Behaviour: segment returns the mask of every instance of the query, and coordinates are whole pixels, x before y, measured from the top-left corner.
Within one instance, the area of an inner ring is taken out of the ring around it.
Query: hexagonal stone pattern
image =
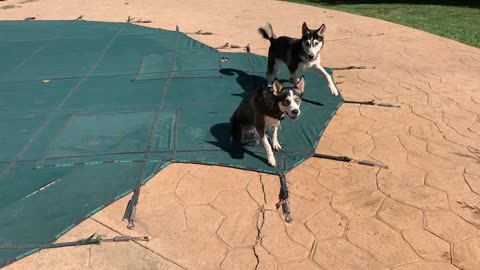
[[[357,191],[368,190],[376,190],[376,178],[377,170],[373,169],[369,167],[363,167],[355,166],[355,164],[345,164],[340,168],[336,168],[328,170],[321,170],[317,178],[317,182],[325,187],[338,193],[345,193]]]
[[[453,261],[454,264],[464,269],[478,269],[479,265],[480,251],[480,237],[476,237],[465,240],[459,243],[455,244],[453,252],[454,252]]]
[[[449,196],[450,202],[451,207],[454,212],[466,220],[470,222],[480,228],[480,195],[470,192],[467,193],[459,194],[453,194]]]
[[[256,202],[251,198],[246,190],[231,190],[227,191],[222,191],[213,203],[213,206],[227,215],[248,211],[253,211],[259,208]]]
[[[215,234],[209,233],[183,232],[165,235],[155,237],[146,244],[149,248],[157,251],[162,256],[168,258],[189,269],[210,269],[217,268],[228,253],[227,246]]]
[[[120,243],[114,246],[110,245],[103,245],[92,247],[90,252],[89,265],[90,269],[102,269],[106,270],[111,269],[176,269],[181,269],[179,266],[167,261],[160,256],[146,249],[139,245],[129,245],[126,243]],[[114,260],[108,258],[110,258],[117,258]]]
[[[300,170],[294,170],[287,174],[287,178],[290,183],[289,188],[289,192],[295,194],[301,194],[303,198],[307,199],[318,204],[327,204],[330,199],[332,192],[327,189],[320,184],[315,181],[316,176],[309,173],[306,166],[299,167]]]
[[[301,261],[303,262],[298,262],[288,263],[282,264],[280,267],[281,270],[295,270],[299,269],[306,270],[320,270],[321,268],[312,262],[310,261]]]
[[[407,153],[405,149],[402,145],[398,137],[396,136],[382,136],[380,137],[374,137],[374,150],[370,154],[371,157],[385,164],[405,163],[407,157]],[[389,128],[384,126],[382,127],[386,130]]]
[[[330,207],[323,210],[318,213],[313,217],[307,221],[306,225],[309,229],[314,234],[316,239],[319,240],[326,238],[339,237],[343,235],[346,226],[347,220],[346,218],[342,216]]]
[[[316,247],[314,259],[318,264],[327,269],[335,270],[336,269],[340,270],[349,269],[389,269],[377,261],[368,254],[341,237],[337,239],[331,239],[319,242]],[[301,267],[296,269],[302,269]]]
[[[459,172],[443,172],[445,171],[440,172],[431,172],[427,175],[426,180],[426,184],[436,187],[450,194],[457,193],[462,193],[469,192],[470,189],[466,182],[464,178],[463,173]]]
[[[277,269],[279,264],[276,260],[273,255],[272,255],[261,246],[262,245],[257,244],[255,247],[255,252],[257,255],[259,259],[259,261],[256,269],[258,270],[262,270]]]
[[[236,189],[240,189],[245,188],[249,181],[253,178],[258,176],[258,172],[248,171],[243,171],[239,174],[238,170],[233,170],[230,168],[218,166],[199,165],[194,167],[195,169],[189,171],[189,175],[201,179],[208,184],[209,187],[218,187],[223,190]],[[216,177],[212,177],[212,172]]]
[[[252,177],[258,176],[253,172],[245,172],[240,174],[232,172],[232,169],[215,166],[215,176],[212,175],[212,166],[197,166],[196,169],[188,171],[188,172],[180,181],[176,188],[175,193],[180,199],[188,205],[197,205],[206,204],[214,200],[221,191],[236,189],[244,189]]]
[[[202,231],[211,232],[216,232],[224,218],[224,216],[208,205],[202,205],[198,206],[190,206],[185,208],[185,214],[186,218],[187,226],[190,230],[202,232]]]
[[[157,195],[167,193],[173,193],[179,182],[192,168],[184,164],[169,164],[166,168],[162,169],[161,173],[156,174],[148,183],[150,183],[142,188],[141,194]]]
[[[402,190],[394,193],[391,196],[395,199],[410,205],[423,209],[436,209],[440,208],[444,209],[448,209],[449,207],[447,196],[445,193],[427,186],[421,185],[423,186],[419,186]]]
[[[430,231],[439,236],[453,243],[461,241],[474,236],[480,235],[480,229],[475,227],[459,217],[450,211],[444,210],[436,210],[432,211],[425,211],[426,224],[425,228]]]
[[[190,175],[186,175],[186,176],[182,178],[175,191],[175,193],[179,198],[181,200],[188,205],[199,205],[206,204],[214,200],[218,195],[221,190],[218,186],[212,185],[211,182],[205,179],[201,179]]]
[[[355,245],[367,251],[379,261],[390,267],[393,267],[420,260],[418,257],[411,248],[403,239],[399,234],[382,222],[378,220],[370,218],[368,219],[352,220],[347,233],[347,238]]]
[[[465,175],[465,179],[472,191],[478,193],[476,194],[480,194],[480,176],[466,173]]]
[[[281,263],[291,262],[296,261],[303,260],[307,258],[310,251],[293,241],[285,235],[274,235],[266,234],[262,239],[262,244],[266,250],[267,250]],[[285,249],[284,246],[288,246],[288,249]]]
[[[410,228],[423,227],[423,216],[422,211],[418,209],[391,199],[386,199],[383,203],[381,208],[378,213],[378,218],[399,230],[402,230]]]
[[[317,213],[323,209],[329,207],[329,202],[325,200],[325,202],[320,203],[316,203],[312,201],[292,193],[289,196],[290,204],[290,208],[295,207],[296,211],[292,212],[292,218],[301,222],[305,222]],[[303,207],[297,207],[301,205]]]
[[[381,170],[378,174],[378,186],[380,190],[388,194],[394,193],[398,191],[423,185],[425,176],[426,175],[425,171],[407,164],[396,164],[392,165],[388,164],[391,168],[388,170]]]
[[[220,226],[217,233],[219,237],[232,247],[241,247],[252,246],[255,242],[256,237],[257,233],[257,223],[259,212],[257,211],[251,211],[249,212],[244,212],[232,214],[228,215],[225,219]]]
[[[230,251],[221,265],[221,269],[236,270],[242,270],[255,269],[257,264],[257,260],[254,253],[252,248],[243,248],[239,249],[234,249]]]
[[[394,268],[396,270],[416,270],[420,269],[425,270],[458,270],[458,268],[452,265],[453,264],[438,262],[430,262],[425,261],[421,262],[418,262],[398,267]]]
[[[289,224],[286,224],[286,231],[289,237],[297,243],[301,245],[306,248],[311,248],[315,240],[315,237],[309,229],[307,229],[306,225],[298,221],[294,220]]]
[[[373,139],[370,139],[366,141],[353,147],[353,155],[359,157],[368,156],[374,148],[374,146]]]
[[[421,257],[427,260],[436,261],[450,261],[451,256],[450,253],[450,244],[444,240],[436,236],[430,232],[425,230],[421,228],[417,228],[409,230],[403,232],[403,235],[406,240]]]
[[[368,133],[376,138],[389,137],[393,137],[398,134],[404,134],[408,133],[408,126],[400,122],[392,121],[377,121],[369,128]],[[380,142],[377,147],[380,148],[384,148],[383,146],[388,144],[393,143],[392,139],[387,139]],[[398,149],[400,149],[401,145],[397,145]]]
[[[342,194],[338,194],[333,197],[332,204],[333,208],[350,218],[356,218],[371,217],[375,215],[379,208],[385,196],[382,192],[377,190],[375,191],[361,191],[353,192]]]
[[[169,234],[185,230],[187,229],[185,216],[183,207],[176,197],[172,194],[164,194],[166,195],[148,197],[147,202],[157,207],[137,207],[137,223],[139,227],[143,228],[152,235]],[[144,201],[138,206],[143,206],[146,201]],[[162,226],[157,226],[157,224],[165,224]]]
[[[427,171],[434,171],[449,170],[449,171],[458,169],[457,165],[451,162],[450,160],[433,155],[427,152],[423,152],[419,153],[415,153],[409,154],[407,160],[410,165],[425,169]]]
[[[262,228],[262,232],[261,241],[262,245],[268,252],[274,256],[279,263],[294,262],[304,260],[308,258],[309,251],[310,250],[295,242],[292,238],[287,235],[284,222],[281,216],[275,212],[267,211],[265,214],[265,222]]]

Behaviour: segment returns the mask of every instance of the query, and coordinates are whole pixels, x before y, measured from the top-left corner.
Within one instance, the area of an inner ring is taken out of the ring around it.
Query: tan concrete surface
[[[459,43],[405,27],[373,19],[307,6],[278,1],[232,1],[222,0],[204,1],[106,0],[102,1],[68,0],[41,0],[22,3],[17,0],[8,0],[2,4],[15,4],[18,8],[0,10],[0,19],[22,19],[33,15],[38,19],[74,19],[83,14],[85,20],[124,21],[130,16],[154,22],[146,26],[173,29],[178,25],[183,32],[210,31],[215,35],[193,37],[214,47],[228,43],[244,46],[249,42],[254,53],[266,55],[268,44],[256,32],[257,27],[267,21],[271,22],[277,35],[299,36],[301,23],[305,21],[310,25],[327,24],[326,44],[322,54],[324,66],[365,65],[376,69],[336,71],[335,78],[344,97],[348,99],[374,99],[378,101],[399,104],[402,108],[386,108],[346,104],[342,106],[322,137],[317,151],[380,161],[391,166],[386,170],[311,158],[288,174],[293,222],[287,225],[275,205],[278,199],[279,183],[277,177],[225,168],[175,164],[168,167],[147,183],[142,190],[137,216],[137,226],[133,232],[120,220],[130,195],[109,206],[63,236],[60,241],[82,238],[96,232],[111,236],[119,234],[150,235],[153,239],[147,243],[105,243],[99,246],[44,250],[10,265],[6,269],[297,269],[478,269],[480,258],[480,50]]]

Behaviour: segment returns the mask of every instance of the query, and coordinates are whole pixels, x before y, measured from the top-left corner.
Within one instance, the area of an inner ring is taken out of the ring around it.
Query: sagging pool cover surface
[[[306,91],[302,105],[302,116],[296,121],[284,120],[278,137],[284,149],[276,155],[278,167],[273,169],[266,162],[266,155],[261,144],[248,146],[244,150],[231,145],[228,124],[229,118],[246,93],[265,83],[266,57],[245,53],[224,53],[200,43],[180,32],[155,29],[124,23],[110,23],[79,21],[2,21],[0,27],[0,245],[44,244],[52,242],[81,221],[134,189],[137,178],[145,182],[162,168],[173,162],[198,163],[227,166],[276,174],[285,173],[311,156],[324,129],[342,102],[342,98],[332,96],[324,79],[312,72],[306,72]],[[0,266],[38,250],[26,249],[0,249]],[[283,69],[280,78],[288,78],[288,73]]]

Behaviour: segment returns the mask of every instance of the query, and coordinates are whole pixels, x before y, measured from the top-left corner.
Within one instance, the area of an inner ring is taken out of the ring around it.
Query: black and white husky
[[[323,23],[320,28],[313,30],[309,29],[305,21],[302,26],[302,38],[298,39],[284,36],[276,37],[269,22],[265,26],[258,29],[259,33],[266,39],[270,41],[270,45],[268,55],[267,80],[269,84],[272,83],[273,79],[278,76],[279,66],[281,62],[287,65],[290,73],[290,79],[292,83],[298,82],[299,73],[312,67],[318,73],[322,75],[327,81],[332,95],[338,96],[338,91],[331,77],[321,65],[321,61],[320,52],[324,44],[324,34],[326,27]]]
[[[243,99],[239,106],[233,114],[230,120],[230,124],[233,140],[244,144],[256,141],[261,141],[266,151],[268,163],[275,168],[276,162],[272,149],[277,150],[282,150],[277,135],[280,122],[286,115],[294,121],[299,117],[300,113],[301,98],[304,91],[305,83],[303,75],[294,87],[284,87],[276,78],[273,82],[272,87],[266,86],[254,90],[250,95]],[[272,146],[270,144],[266,134],[266,129],[273,129],[272,135]]]

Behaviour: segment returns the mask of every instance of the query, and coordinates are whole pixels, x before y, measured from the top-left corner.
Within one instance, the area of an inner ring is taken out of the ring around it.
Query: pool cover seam
[[[60,156],[48,157],[43,160],[46,161],[52,161],[65,159],[65,160],[69,159],[82,158],[94,157],[99,156],[122,155],[138,155],[143,154],[146,152],[137,151],[135,152],[120,152],[100,153],[80,155]],[[225,149],[190,149],[188,150],[177,150],[174,152],[178,153],[199,152],[225,152]],[[171,153],[173,150],[164,150],[160,151],[151,151],[150,154],[162,154]],[[24,160],[18,160],[15,162],[35,162],[39,159],[26,159]],[[306,152],[300,151],[293,151],[288,154],[303,154]],[[4,160],[0,162],[0,164],[10,163],[14,160]],[[250,151],[256,154],[260,154],[264,153],[261,149],[256,151]],[[239,152],[233,152],[236,153],[241,153]]]
[[[149,104],[145,104],[131,105],[121,106],[99,107],[93,107],[81,109],[64,109],[61,111],[68,112],[81,112],[75,115],[80,116],[96,115],[111,114],[131,113],[138,112],[154,112],[155,110],[154,108],[158,106],[158,103],[153,103]],[[210,105],[215,104],[222,105],[233,104],[237,104],[237,102],[232,101],[230,102],[195,102],[167,103],[167,105]],[[45,110],[43,111],[7,112],[0,112],[0,117],[7,115],[22,114],[41,113],[58,112],[55,110]],[[135,109],[115,112],[95,112],[96,110],[119,109],[125,109],[128,108],[133,108]],[[323,105],[330,105],[333,103],[327,102]],[[151,109],[143,108],[144,107],[151,107]],[[86,113],[80,113],[82,112],[88,112]]]
[[[172,160],[175,158],[177,150],[177,137],[178,131],[179,115],[180,109],[177,109],[175,113],[175,121],[173,131],[173,137],[172,150],[172,154],[171,158]]]
[[[39,160],[37,162],[35,166],[36,167],[40,165],[45,159],[47,155],[51,149],[52,148],[63,133],[66,127],[69,125],[73,118],[73,115],[71,115],[59,130],[56,135],[55,135],[46,149]]]
[[[31,59],[41,51],[46,48],[53,42],[57,40],[58,40],[58,36],[62,34],[66,29],[63,26],[67,24],[72,24],[72,22],[66,22],[56,27],[57,28],[58,28],[63,27],[59,31],[58,29],[57,32],[52,38],[45,40],[45,42],[38,48],[20,63],[18,64],[12,69],[4,74],[4,75],[0,76],[0,81],[1,81],[10,74],[14,73],[15,72],[23,66]]]
[[[147,147],[144,154],[144,160],[148,160],[151,151],[153,134],[155,130],[158,121],[158,117],[160,113],[170,82],[172,72],[176,62],[176,57],[177,57],[176,53],[178,44],[179,37],[179,33],[177,33],[173,53],[169,76],[166,81],[161,93],[160,102],[157,108],[156,108],[154,120],[152,121]],[[147,162],[144,162],[140,170],[136,180],[136,187],[144,176],[145,172],[145,169]]]
[[[57,38],[56,40],[62,41],[63,40],[77,40],[82,39],[99,38],[103,38],[111,36],[106,34],[107,35],[86,36],[75,37],[63,38]],[[39,42],[48,41],[49,39],[47,38],[45,39],[31,40],[27,40],[7,41],[0,41],[0,44],[17,43],[24,43]],[[160,37],[160,34],[148,34],[145,33],[141,34],[125,34],[121,35],[122,37],[143,36],[152,36],[159,35]],[[78,20],[66,20],[64,24],[56,26],[54,27],[59,27],[70,22],[75,22]],[[174,32],[176,31],[163,29],[161,30],[166,31]],[[188,48],[183,48],[186,49],[190,49]]]
[[[137,74],[133,73],[118,73],[120,74],[97,75],[87,77],[93,79],[99,78],[118,77],[128,77]],[[0,80],[0,84],[7,83],[13,83],[36,82],[42,79],[21,79],[19,80]],[[84,76],[67,76],[65,77],[49,77],[50,81],[69,80],[78,79],[82,79]],[[219,78],[224,76],[220,74],[215,76],[192,76],[174,77],[171,79],[195,78]],[[212,71],[219,71],[216,69],[201,69],[197,70],[187,70],[173,71],[173,73],[189,72]],[[158,71],[154,72],[150,72],[140,73],[140,75],[168,74],[170,71]],[[158,80],[163,79],[167,79],[167,76],[162,78],[148,79],[136,79],[136,81]]]
[[[48,117],[42,125],[35,131],[21,150],[17,153],[14,161],[6,168],[0,173],[0,179],[9,171],[13,168],[16,162],[15,160],[19,159],[28,149],[33,142],[42,132],[48,125],[52,119],[56,114],[62,108],[66,102],[94,70],[102,60],[106,52],[110,47],[116,39],[125,26],[122,26],[116,33],[112,38],[106,45],[102,52],[97,59],[97,60],[90,69],[78,83],[73,87],[56,108]]]

